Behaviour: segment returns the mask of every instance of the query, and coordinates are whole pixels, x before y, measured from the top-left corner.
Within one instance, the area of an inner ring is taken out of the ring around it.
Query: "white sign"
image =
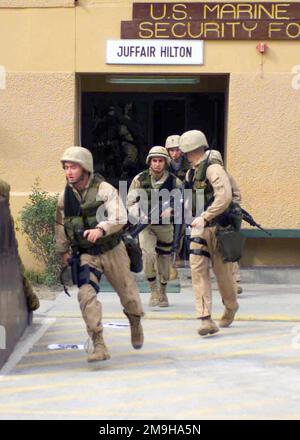
[[[111,323],[107,323],[103,324],[103,327],[107,327],[116,329],[129,327],[129,323],[109,322]]]
[[[51,350],[69,350],[73,349],[80,350],[84,350],[84,345],[82,344],[50,344],[49,346],[48,344],[48,349]]]
[[[150,64],[163,65],[167,64],[172,65],[203,65],[203,41],[179,40],[144,40],[140,39],[130,40],[123,39],[123,40],[107,40],[106,63],[109,64]]]

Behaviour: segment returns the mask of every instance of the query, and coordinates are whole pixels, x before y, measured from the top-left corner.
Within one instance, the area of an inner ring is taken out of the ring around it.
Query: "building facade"
[[[32,186],[38,176],[42,188],[53,193],[62,191],[65,181],[58,161],[64,149],[74,144],[86,146],[93,152],[97,169],[108,177],[113,183],[121,177],[127,179],[143,167],[145,155],[151,146],[163,143],[166,136],[195,128],[205,130],[212,146],[222,152],[227,168],[241,187],[244,206],[265,229],[272,230],[272,239],[244,224],[248,238],[242,264],[246,266],[300,266],[300,64],[300,2],[225,2],[199,1],[181,2],[114,0],[0,0],[0,177],[10,183],[12,211],[15,217],[26,202]],[[35,264],[26,247],[24,238],[18,237],[26,267],[33,268]]]

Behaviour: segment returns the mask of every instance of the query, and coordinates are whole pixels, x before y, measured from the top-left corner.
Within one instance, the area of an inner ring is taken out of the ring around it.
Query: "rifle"
[[[162,212],[170,206],[169,200],[157,205],[150,211],[149,215],[145,214],[143,215],[137,225],[130,229],[129,227],[129,233],[132,238],[136,238],[139,234],[141,232],[149,225],[148,220],[152,216],[158,212],[160,218],[162,213]],[[179,223],[174,225],[174,239],[171,252],[172,258],[172,264],[174,268],[175,266],[177,253],[183,233],[183,223]],[[180,203],[180,208],[183,212],[183,197],[181,197]]]
[[[68,291],[68,290],[65,285],[63,278],[64,273],[70,266],[71,270],[72,281],[74,285],[78,285],[78,276],[80,265],[80,253],[75,251],[74,251],[69,259],[68,264],[68,265],[63,268],[60,274],[60,281],[63,286],[64,290],[64,291],[69,297],[71,296]]]
[[[254,227],[256,227],[261,230],[269,236],[272,236],[272,234],[264,229],[264,228],[255,221],[249,212],[248,212],[242,208],[242,219],[249,224]]]
[[[172,258],[172,266],[175,267],[176,265],[176,259],[181,240],[184,234],[184,227],[183,223],[179,224],[175,224],[174,227],[174,239],[171,252]]]
[[[170,205],[169,201],[165,201],[162,205],[158,204],[150,211],[149,215],[145,214],[141,217],[140,221],[132,228],[130,229],[129,227],[129,232],[132,237],[132,238],[136,238],[149,224],[148,220],[151,219],[151,215],[152,216],[158,212],[159,213],[159,217],[161,217],[162,212]]]
[[[185,230],[184,227],[184,193],[182,189],[181,194],[180,203],[179,208],[177,205],[177,209],[178,213],[174,212],[174,218],[179,217],[180,220],[181,218],[181,223],[174,223],[174,239],[172,248],[171,252],[172,258],[172,266],[176,268],[176,259],[181,240],[184,235]],[[178,216],[176,215],[179,214]]]
[[[71,256],[68,261],[68,265],[62,268],[59,277],[60,282],[64,288],[64,292],[70,297],[71,296],[68,291],[68,290],[65,285],[63,278],[63,276],[65,272],[68,268],[69,267],[71,268],[71,272],[72,280],[73,284],[78,285],[78,276],[80,265],[80,255],[79,251],[75,248],[72,248],[72,252]],[[64,226],[64,224],[56,220],[55,219],[55,223],[59,225]]]

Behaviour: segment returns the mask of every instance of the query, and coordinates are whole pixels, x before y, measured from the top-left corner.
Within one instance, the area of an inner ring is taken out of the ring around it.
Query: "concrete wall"
[[[75,3],[75,0],[0,0],[0,8],[38,8],[36,7],[41,8],[46,7],[44,8],[65,7],[74,7]]]
[[[0,298],[0,369],[12,352],[15,346],[25,329],[29,321],[29,313],[27,309],[25,297],[23,289],[20,265],[13,226],[7,201],[4,197],[0,196],[0,210],[1,214],[0,219]]]
[[[11,184],[11,206],[13,215],[16,220],[20,210],[28,199],[28,195],[36,178],[40,178],[41,187],[51,192],[57,192],[64,187],[64,178],[60,168],[59,159],[64,149],[74,144],[76,115],[75,56],[75,8],[41,8],[29,8],[29,4],[43,6],[74,6],[74,1],[42,1],[36,2],[20,1],[10,2],[9,7],[20,6],[20,8],[8,9],[0,9],[0,64],[4,67],[6,74],[5,88],[0,90],[0,142],[1,146],[0,167],[0,176]],[[26,249],[25,238],[18,233],[18,237],[22,259],[28,268],[38,269],[36,262]],[[2,0],[1,6],[6,6]]]
[[[8,73],[19,72],[74,72],[75,54],[75,8],[62,8],[4,9],[0,8],[0,65],[4,66]]]
[[[300,159],[299,141],[300,137],[300,90],[294,90],[291,85],[292,77],[290,73],[266,73],[262,76],[256,73],[231,73],[230,78],[228,122],[227,158],[228,169],[232,172],[241,187],[244,205],[255,214],[259,221],[266,228],[289,229],[300,229],[300,205],[294,201],[300,199],[300,179],[298,179]]]
[[[7,74],[7,86],[5,90],[0,91],[0,124],[1,128],[0,133],[1,152],[0,159],[0,177],[11,185],[11,204],[13,217],[17,219],[20,210],[26,203],[34,181],[39,178],[41,187],[51,192],[59,192],[64,186],[64,177],[60,166],[59,159],[64,149],[74,144],[75,104],[75,75],[71,73],[51,73],[45,72],[25,73],[15,72]],[[29,253],[25,244],[25,238],[18,233],[21,256],[27,267],[38,269],[37,263]]]

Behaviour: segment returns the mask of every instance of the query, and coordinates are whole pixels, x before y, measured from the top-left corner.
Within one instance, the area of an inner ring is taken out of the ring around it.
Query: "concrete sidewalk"
[[[171,307],[164,309],[148,308],[148,294],[141,294],[146,314],[144,319],[145,343],[142,350],[136,351],[130,346],[129,330],[116,293],[101,293],[105,328],[105,339],[112,356],[110,360],[94,364],[87,364],[85,350],[49,350],[49,344],[84,344],[87,338],[76,299],[76,289],[71,289],[72,299],[61,293],[55,301],[42,301],[42,307],[35,315],[33,325],[0,375],[0,419],[118,419],[218,419],[277,418],[300,419],[300,383],[299,378],[300,356],[300,285],[275,285],[243,284],[244,292],[239,298],[240,308],[236,320],[230,328],[222,330],[216,335],[202,338],[196,333],[200,323],[195,319],[194,302],[190,281],[185,279],[180,294],[169,294]],[[218,319],[223,309],[218,292],[214,289],[214,315]],[[110,326],[118,323],[124,326]]]
[[[243,293],[238,296],[240,307],[236,319],[238,321],[287,321],[300,322],[300,285],[290,285],[243,284]],[[152,308],[148,307],[148,294],[144,293],[141,294],[142,301],[145,307],[146,319],[179,319],[186,320],[195,319],[195,309],[191,283],[188,279],[181,280],[181,289],[180,293],[169,293],[170,303],[170,307],[166,308]],[[70,289],[71,299],[63,293],[59,295],[55,302],[51,301],[42,301],[41,307],[34,316],[38,317],[42,317],[46,315],[53,318],[61,318],[82,317],[77,302],[77,289],[73,287]],[[119,319],[124,318],[117,294],[105,292],[100,294],[100,298],[103,305],[103,312],[104,318],[111,319]],[[213,283],[213,289],[214,295],[213,306],[214,316],[217,320],[221,315],[224,309],[215,283]],[[194,322],[197,328],[198,323]]]

